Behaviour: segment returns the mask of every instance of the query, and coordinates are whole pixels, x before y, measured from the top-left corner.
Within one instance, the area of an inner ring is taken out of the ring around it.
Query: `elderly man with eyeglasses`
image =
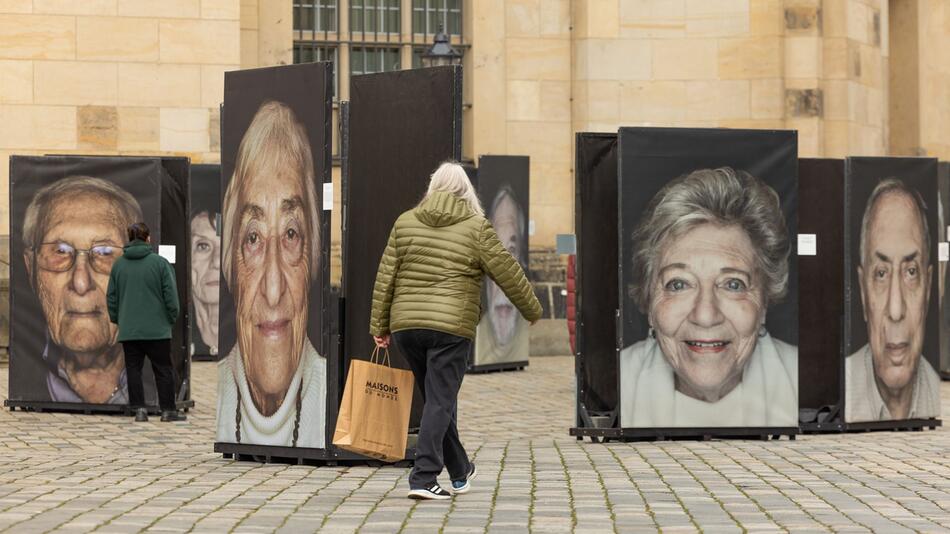
[[[41,305],[47,326],[47,342],[42,355],[48,367],[46,381],[51,401],[58,402],[101,404],[125,404],[129,403],[125,364],[122,347],[117,341],[118,326],[111,323],[107,308],[106,293],[110,272],[116,258],[122,255],[126,226],[142,219],[141,209],[135,198],[125,190],[105,180],[86,176],[69,176],[44,187],[36,193],[26,211],[23,225],[24,261],[31,285]]]

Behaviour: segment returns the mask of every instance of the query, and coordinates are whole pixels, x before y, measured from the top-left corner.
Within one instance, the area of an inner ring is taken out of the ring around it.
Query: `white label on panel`
[[[170,264],[174,264],[176,260],[176,245],[159,245],[158,250],[159,255],[166,259]]]
[[[817,255],[817,234],[798,234],[798,256],[813,256]]]
[[[333,207],[334,199],[334,193],[333,186],[332,182],[323,184],[323,210],[328,210],[332,211]]]
[[[947,262],[950,258],[950,243],[946,242],[939,242],[938,245],[938,260],[941,262]]]
[[[532,218],[532,220],[529,220],[528,228],[528,232],[529,236],[531,236],[535,235],[535,222]]]

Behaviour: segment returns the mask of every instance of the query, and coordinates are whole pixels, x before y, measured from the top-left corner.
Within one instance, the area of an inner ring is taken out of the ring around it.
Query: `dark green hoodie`
[[[124,247],[123,256],[116,260],[111,272],[107,292],[107,300],[110,319],[119,326],[118,341],[171,339],[172,327],[179,315],[179,303],[174,272],[167,260],[152,251],[150,244],[139,240],[135,240]]]

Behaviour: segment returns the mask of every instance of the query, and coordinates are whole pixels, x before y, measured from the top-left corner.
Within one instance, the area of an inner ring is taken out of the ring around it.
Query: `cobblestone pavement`
[[[466,376],[460,403],[461,433],[481,472],[471,493],[451,501],[418,503],[405,498],[407,469],[399,468],[293,466],[230,461],[212,452],[215,386],[214,363],[195,363],[193,369],[196,406],[186,423],[138,423],[119,417],[0,411],[0,532],[134,532],[138,531],[251,532],[517,532],[766,531],[950,531],[950,430],[797,437],[797,441],[691,441],[597,444],[577,441],[566,434],[572,421],[573,367],[569,357],[535,358],[525,372]],[[942,385],[944,413],[950,413],[950,382]],[[0,394],[6,395],[7,368],[0,368]]]

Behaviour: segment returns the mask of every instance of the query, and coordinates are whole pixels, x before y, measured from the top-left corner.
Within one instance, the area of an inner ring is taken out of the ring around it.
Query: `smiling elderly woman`
[[[699,170],[670,182],[653,198],[632,238],[634,242],[632,298],[649,319],[650,336],[621,351],[621,424],[625,427],[732,427],[797,425],[797,348],[771,337],[764,327],[768,306],[784,297],[787,290],[789,245],[788,236],[776,191],[748,173],[724,168]]]

